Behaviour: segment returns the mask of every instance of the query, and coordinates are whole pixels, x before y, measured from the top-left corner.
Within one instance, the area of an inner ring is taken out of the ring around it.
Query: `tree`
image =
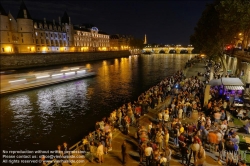
[[[224,72],[226,72],[226,67],[223,56],[224,50],[225,45],[232,42],[237,34],[242,30],[244,30],[245,35],[245,36],[249,35],[250,16],[250,6],[249,0],[215,0],[213,4],[208,4],[203,12],[201,17],[198,22],[194,30],[195,30],[194,34],[190,36],[190,43],[194,46],[197,52],[204,53],[211,59],[220,59],[223,65]],[[248,33],[245,33],[247,31],[248,29]]]
[[[246,42],[249,40],[250,34],[250,0],[221,0],[219,4],[219,5],[216,6],[216,9],[220,12],[220,16],[221,26],[223,26],[233,33],[234,37],[234,38],[238,38],[238,34],[241,33],[243,37],[242,38],[242,47],[245,48],[246,48],[248,43]],[[228,29],[231,28],[233,29]]]

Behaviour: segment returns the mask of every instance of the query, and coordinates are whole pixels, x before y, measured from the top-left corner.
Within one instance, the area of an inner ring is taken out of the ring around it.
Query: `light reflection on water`
[[[153,55],[131,56],[127,58],[120,58],[116,59],[92,62],[87,64],[79,64],[94,69],[97,73],[97,77],[73,81],[18,93],[6,96],[0,98],[1,102],[1,137],[2,147],[7,150],[12,149],[52,149],[66,140],[71,145],[80,140],[89,130],[94,128],[95,122],[105,116],[108,116],[110,112],[125,103],[137,99],[138,95],[157,83],[167,76],[171,75],[175,72],[183,67],[186,61],[194,55],[168,55]]]

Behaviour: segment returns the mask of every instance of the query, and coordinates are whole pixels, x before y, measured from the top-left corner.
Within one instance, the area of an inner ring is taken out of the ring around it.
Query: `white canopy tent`
[[[222,78],[220,79],[215,79],[211,80],[208,84],[212,86],[216,86],[223,85],[225,89],[232,90],[244,90],[244,86],[243,88],[244,85],[240,79],[238,78]]]

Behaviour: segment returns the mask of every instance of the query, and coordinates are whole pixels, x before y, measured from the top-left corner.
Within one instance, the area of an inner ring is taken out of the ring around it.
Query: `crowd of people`
[[[203,75],[207,79],[210,67],[214,64],[197,56],[188,61],[185,67],[189,67],[203,61],[206,65],[207,72],[204,74],[200,73],[196,76],[189,78],[185,78],[183,71],[178,71],[172,76],[167,77],[158,84],[140,95],[137,101],[127,103],[110,113],[110,116],[104,118],[100,121],[96,123],[94,132],[90,132],[83,140],[83,150],[88,151],[90,155],[90,162],[104,163],[104,155],[112,151],[112,133],[116,130],[120,130],[125,134],[130,134],[131,125],[137,129],[134,135],[138,143],[138,151],[140,158],[140,163],[146,163],[146,166],[169,166],[173,152],[177,152],[180,156],[182,165],[190,165],[191,162],[199,166],[203,165],[208,152],[217,154],[218,165],[225,161],[229,166],[238,165],[245,165],[242,155],[239,151],[239,134],[228,126],[229,119],[227,114],[230,110],[230,104],[226,101],[220,98],[213,98],[204,106],[204,91],[206,82],[202,81],[197,77]],[[140,117],[145,115],[155,108],[159,105],[163,105],[165,107],[156,113],[156,121],[151,121],[146,125],[140,122]],[[122,163],[126,163],[127,158],[126,141],[121,144]],[[216,70],[219,70],[220,64],[216,64]]]

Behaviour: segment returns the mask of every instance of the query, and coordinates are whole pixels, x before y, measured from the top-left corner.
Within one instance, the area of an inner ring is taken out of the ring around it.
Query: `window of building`
[[[35,32],[36,37],[37,36],[37,32]]]
[[[63,35],[63,36],[65,40],[65,35]]]
[[[2,52],[4,52],[4,48],[2,48]]]
[[[22,26],[21,29],[22,31]]]
[[[41,36],[43,36],[43,33],[41,33]]]
[[[23,37],[23,34],[21,32],[21,37]]]
[[[46,37],[48,37],[48,34],[46,32]]]
[[[10,39],[8,37],[8,42],[10,42]]]
[[[44,39],[41,39],[41,44],[44,44]]]
[[[58,51],[58,48],[57,49]]]
[[[37,48],[37,50],[40,50],[40,48]]]
[[[38,44],[38,39],[36,39],[36,44]]]
[[[55,34],[56,39],[57,38],[57,34]]]
[[[68,40],[69,42],[69,38],[68,36]]]
[[[33,38],[33,42],[34,44],[34,40]]]
[[[24,42],[23,38],[22,40],[22,44]]]
[[[67,33],[69,31],[67,28]]]

